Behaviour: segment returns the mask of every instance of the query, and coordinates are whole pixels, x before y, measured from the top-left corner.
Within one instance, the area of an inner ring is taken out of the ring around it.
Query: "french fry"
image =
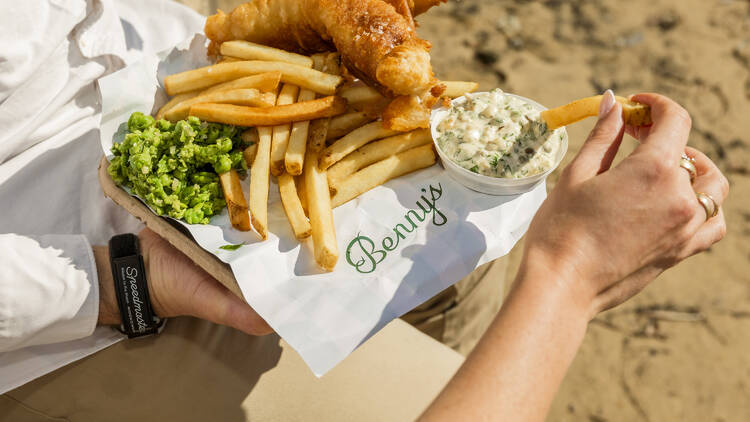
[[[297,191],[302,207],[306,216],[308,214],[307,199],[307,195],[305,181],[305,177],[304,172],[303,174],[294,178],[297,189]]]
[[[312,230],[310,223],[307,218],[303,209],[302,204],[298,195],[294,177],[288,173],[284,173],[277,178],[278,182],[282,204],[295,236],[299,241],[311,236]]]
[[[544,111],[541,114],[541,118],[546,122],[548,130],[553,130],[579,121],[589,117],[597,116],[603,95],[599,95],[578,100],[566,105]],[[626,98],[617,96],[615,100],[622,105],[623,111],[623,117],[626,124],[637,126],[644,126],[652,124],[650,106],[632,101]]]
[[[315,68],[327,74],[339,76],[341,75],[341,55],[337,52],[333,52],[329,53],[324,53],[325,57],[323,59],[323,68]]]
[[[475,82],[455,81],[441,81],[440,83],[446,86],[446,88],[443,95],[452,98],[457,98],[462,96],[468,93],[474,92],[479,88],[479,84]]]
[[[338,248],[333,220],[330,195],[325,171],[321,169],[316,165],[320,151],[325,144],[326,134],[330,119],[326,118],[313,121],[310,125],[306,153],[304,171],[307,209],[311,226],[315,261],[319,266],[328,271],[332,271],[338,259]],[[313,55],[315,69],[322,69],[327,61],[324,55]]]
[[[213,85],[247,76],[270,72],[281,72],[281,82],[297,85],[323,95],[334,95],[337,86],[344,80],[339,76],[328,74],[304,67],[283,62],[255,61],[242,61],[217,64],[167,76],[164,81],[165,90],[170,96],[198,89],[203,89]]]
[[[271,151],[271,174],[278,176],[284,172],[285,168],[285,157],[290,137],[291,127],[290,123],[274,126],[273,131]],[[278,97],[276,104],[278,106],[289,105],[296,102],[299,91],[297,86],[289,84],[284,84]]]
[[[182,102],[198,96],[201,93],[198,91],[193,91],[181,94],[175,96],[171,99],[163,106],[159,110],[154,118],[157,120],[163,119],[166,113],[170,110],[176,105]]]
[[[338,187],[337,192],[331,200],[332,206],[335,208],[388,181],[414,171],[431,166],[436,162],[436,156],[432,145],[428,144],[399,153],[362,169],[350,176]]]
[[[319,165],[321,169],[326,169],[357,149],[366,144],[374,140],[395,135],[399,132],[385,128],[382,122],[378,121],[366,125],[353,131],[340,139],[324,150],[320,156],[319,161]]]
[[[230,171],[219,175],[219,178],[227,205],[228,212],[232,226],[241,231],[247,231],[251,230],[251,226],[248,207],[248,204],[243,193],[238,174],[233,168]]]
[[[372,121],[377,117],[375,113],[361,112],[351,112],[332,118],[331,120],[327,136],[327,140],[331,140],[340,138],[360,127]]]
[[[241,136],[242,140],[244,144],[248,145],[243,152],[243,157],[245,161],[248,168],[251,168],[254,161],[256,155],[259,142],[259,137],[257,128],[251,128],[244,131]]]
[[[246,163],[246,164],[249,168],[253,166],[252,165],[254,161],[257,154],[258,143],[254,144],[252,144],[247,147],[243,152],[243,157]]]
[[[243,131],[241,135],[242,140],[245,144],[249,145],[258,144],[259,140],[259,138],[258,133],[256,128],[251,128]]]
[[[308,145],[306,153],[306,160],[309,165],[304,166],[306,198],[309,218],[312,229],[312,234],[315,260],[319,266],[328,271],[332,271],[338,259],[338,250],[332,214],[331,199],[325,171],[315,165],[318,155],[313,145]],[[327,118],[311,122],[310,133],[310,138],[324,138],[327,124]]]
[[[394,136],[370,143],[360,148],[347,156],[326,170],[331,194],[335,195],[339,187],[352,174],[369,165],[400,153],[432,142],[430,130],[422,129],[411,132]]]
[[[175,122],[187,118],[191,107],[196,104],[205,103],[228,104],[240,105],[258,107],[269,107],[273,106],[273,94],[269,93],[262,93],[256,89],[233,89],[235,90],[213,92],[213,93],[199,95],[181,102],[175,105],[165,113],[164,118],[170,121]]]
[[[258,133],[259,141],[253,164],[250,169],[250,178],[249,205],[251,221],[252,225],[264,241],[267,239],[268,231],[268,216],[267,211],[270,175],[270,152],[272,136],[272,127],[257,127]]]
[[[353,105],[365,103],[374,103],[386,99],[376,90],[366,85],[356,85],[354,86],[344,87],[337,94],[346,99],[350,105]]]
[[[257,128],[251,128],[246,130],[242,133],[241,137],[244,143],[248,145],[243,152],[243,157],[245,161],[248,168],[251,168],[255,159],[259,142],[259,137]]]
[[[330,96],[310,101],[302,102],[284,106],[277,106],[265,108],[257,108],[224,104],[204,103],[193,105],[190,110],[190,115],[198,117],[202,120],[240,126],[274,126],[282,124],[334,116],[346,111],[346,101],[338,97]]]
[[[234,57],[227,56],[223,56],[220,60],[217,61],[217,64],[222,63],[227,63],[231,62],[244,61],[244,59],[242,59]]]
[[[225,56],[230,56],[240,58],[246,60],[259,60],[285,62],[309,68],[314,64],[310,57],[274,48],[245,41],[236,40],[238,41],[228,41],[221,44],[220,53]]]
[[[284,165],[287,172],[292,175],[298,175],[302,174],[302,168],[303,168],[310,122],[308,121],[301,121],[292,124],[291,132],[288,147],[284,159]],[[302,89],[299,95],[298,102],[312,101],[315,97],[314,91]]]
[[[326,146],[325,139],[320,134],[326,131],[321,130],[314,132],[311,127],[309,131],[308,138],[308,142],[307,149],[311,149],[319,156],[322,151]],[[317,124],[322,125],[325,121],[326,128],[329,123],[331,119],[318,119],[322,121]]]
[[[201,92],[201,95],[216,92],[237,89],[256,89],[262,92],[275,93],[281,81],[281,72],[269,72],[245,77],[214,85]]]

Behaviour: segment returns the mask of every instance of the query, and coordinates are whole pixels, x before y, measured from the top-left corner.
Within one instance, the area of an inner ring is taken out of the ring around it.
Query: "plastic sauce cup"
[[[458,165],[443,153],[437,142],[439,136],[437,129],[441,122],[449,115],[449,107],[440,107],[432,110],[430,121],[430,128],[433,142],[444,168],[453,179],[470,189],[479,192],[492,195],[517,195],[530,191],[545,180],[560,164],[568,149],[568,134],[563,127],[563,138],[554,164],[551,168],[544,172],[533,176],[516,179],[491,177],[475,173]],[[517,98],[531,105],[540,111],[544,111],[547,108],[534,101],[524,97],[507,93],[503,94]],[[466,95],[453,100],[451,104],[459,104],[466,101]],[[475,95],[481,93],[475,93],[467,95]]]

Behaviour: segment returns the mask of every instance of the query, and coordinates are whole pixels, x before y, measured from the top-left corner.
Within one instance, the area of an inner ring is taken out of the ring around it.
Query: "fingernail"
[[[599,114],[599,119],[605,116],[611,111],[614,106],[616,101],[613,91],[609,88],[603,95],[600,105]]]

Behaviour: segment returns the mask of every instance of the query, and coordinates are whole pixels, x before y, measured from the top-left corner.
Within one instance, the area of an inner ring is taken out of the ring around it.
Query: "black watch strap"
[[[137,236],[133,234],[116,235],[109,241],[109,253],[114,282],[115,293],[120,311],[122,323],[120,330],[130,338],[156,334],[164,322],[154,312],[151,304],[146,277],[145,267],[141,256]]]

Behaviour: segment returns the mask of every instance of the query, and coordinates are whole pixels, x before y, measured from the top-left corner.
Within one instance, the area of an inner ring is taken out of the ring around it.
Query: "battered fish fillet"
[[[341,53],[344,63],[351,73],[390,97],[406,95],[424,95],[435,83],[429,56],[430,44],[417,36],[412,17],[446,0],[254,0],[235,8],[229,15],[221,11],[207,19],[204,29],[215,51],[222,42],[233,40],[246,40],[287,50],[308,53],[328,51],[334,48]]]
[[[434,6],[446,1],[448,0],[382,0],[394,7],[398,13],[402,15],[416,27],[416,23],[413,18],[413,17],[425,12]]]
[[[434,6],[447,1],[448,0],[383,0],[390,4],[402,15],[410,17],[419,15],[425,12]]]

